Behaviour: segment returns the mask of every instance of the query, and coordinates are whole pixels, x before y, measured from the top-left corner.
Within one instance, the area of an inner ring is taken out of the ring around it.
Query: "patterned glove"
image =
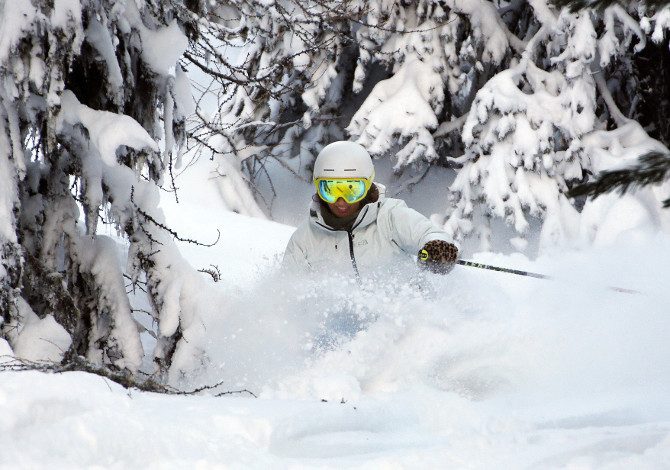
[[[443,274],[449,273],[453,268],[458,258],[458,248],[452,244],[442,240],[432,240],[425,244],[418,254],[418,262],[419,266],[434,273]]]

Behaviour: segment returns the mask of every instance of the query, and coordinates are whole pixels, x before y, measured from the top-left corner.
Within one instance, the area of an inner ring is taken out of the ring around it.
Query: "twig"
[[[200,272],[208,274],[213,278],[214,282],[218,282],[222,279],[221,273],[217,265],[210,264],[211,268],[203,268],[198,270],[198,272]]]
[[[171,229],[164,224],[157,221],[151,216],[141,209],[139,207],[134,201],[134,185],[131,188],[131,202],[139,214],[143,216],[147,220],[155,225],[171,234],[174,238],[180,241],[195,244],[201,246],[207,247],[211,247],[217,244],[220,238],[221,234],[220,230],[216,228],[217,232],[217,238],[213,243],[209,244],[203,243],[196,240],[180,237],[177,232]],[[147,235],[151,235],[145,230],[144,230]],[[151,240],[154,241],[160,244],[157,240]]]
[[[137,389],[141,391],[159,393],[169,395],[194,395],[207,390],[211,390],[221,386],[225,382],[221,381],[213,385],[205,385],[189,391],[179,390],[171,386],[158,383],[149,376],[146,380],[139,381],[126,370],[113,370],[109,368],[91,363],[81,356],[75,356],[62,363],[50,361],[33,361],[6,355],[0,355],[0,372],[12,372],[35,371],[58,374],[75,371],[81,371],[97,375],[110,380],[127,389]],[[218,397],[234,394],[245,393],[257,398],[256,394],[246,389],[220,392],[213,396]]]
[[[219,397],[227,395],[236,394],[246,393],[250,395],[255,398],[258,398],[258,396],[252,392],[247,389],[242,389],[238,390],[228,391],[217,393],[214,397]]]

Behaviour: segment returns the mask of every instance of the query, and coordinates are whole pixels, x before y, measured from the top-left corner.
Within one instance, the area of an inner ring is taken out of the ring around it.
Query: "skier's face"
[[[337,217],[347,217],[352,215],[360,209],[361,203],[360,201],[352,204],[347,203],[343,198],[338,198],[336,202],[328,204],[331,213]]]

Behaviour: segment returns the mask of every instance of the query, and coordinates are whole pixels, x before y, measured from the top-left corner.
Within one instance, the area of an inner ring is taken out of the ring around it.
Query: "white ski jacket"
[[[416,211],[410,208],[401,200],[383,197],[384,187],[378,184],[380,195],[377,201],[366,204],[361,210],[350,231],[332,229],[326,224],[321,214],[319,202],[312,202],[309,219],[298,227],[288,242],[283,261],[283,268],[301,271],[314,272],[325,270],[342,273],[353,272],[356,276],[380,267],[386,266],[390,267],[399,262],[415,261],[419,251],[429,241],[439,239],[452,243],[447,234],[433,225],[431,221]]]

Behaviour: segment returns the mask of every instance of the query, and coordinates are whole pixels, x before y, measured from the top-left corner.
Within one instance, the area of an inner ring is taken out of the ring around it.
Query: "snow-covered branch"
[[[1,332],[27,358],[48,358],[54,360],[82,355],[95,364],[136,373],[143,363],[144,353],[125,282],[127,275],[136,283],[142,275],[159,331],[156,357],[163,373],[171,369],[173,357],[199,353],[181,339],[198,329],[197,306],[180,289],[202,282],[201,276],[180,257],[165,218],[158,208],[159,190],[165,175],[179,159],[184,140],[184,118],[192,112],[189,82],[178,63],[189,42],[186,34],[197,35],[193,28],[197,22],[180,2],[147,3],[118,1],[96,2],[34,0],[30,2],[5,2],[0,5],[0,78],[4,84],[0,93],[0,292]],[[127,260],[120,259],[118,241],[100,234],[100,222],[114,226],[131,243]]]

